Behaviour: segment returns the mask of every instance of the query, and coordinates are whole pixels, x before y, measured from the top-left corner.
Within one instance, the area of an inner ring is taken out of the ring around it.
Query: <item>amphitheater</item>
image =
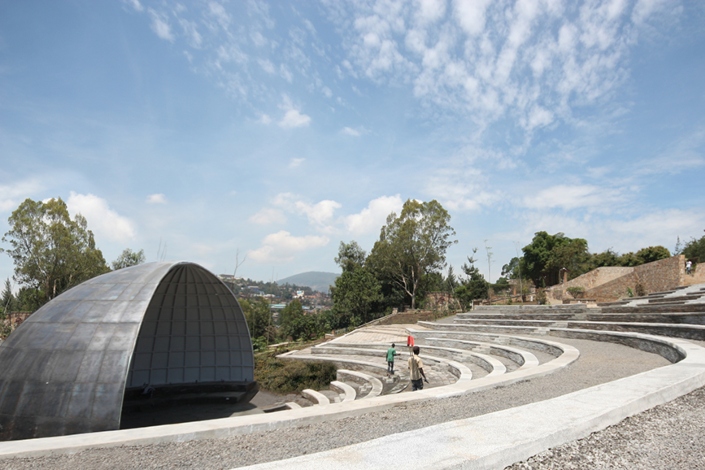
[[[336,365],[339,377],[325,390],[307,390],[297,397],[265,412],[258,410],[218,419],[0,443],[0,468],[242,468],[263,469],[362,468],[534,468],[526,460],[580,440],[700,389],[705,381],[705,283],[590,307],[584,304],[537,306],[488,306],[433,322],[368,326],[311,348],[286,353],[282,357],[288,360],[330,361]],[[409,335],[419,347],[429,382],[422,391],[410,392],[407,365]],[[578,462],[574,465],[544,466],[539,468],[630,468],[613,462]],[[386,372],[385,350],[395,341],[399,355],[392,376]],[[705,468],[705,460],[687,463],[681,461],[649,466],[653,468]],[[698,445],[698,460],[705,454]],[[627,446],[638,446],[638,439]]]

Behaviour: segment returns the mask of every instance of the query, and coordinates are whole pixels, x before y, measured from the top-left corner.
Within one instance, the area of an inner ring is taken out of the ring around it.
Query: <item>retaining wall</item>
[[[585,288],[584,298],[599,302],[611,302],[627,297],[629,288],[636,295],[636,284],[642,284],[646,294],[671,290],[683,285],[685,278],[685,259],[682,254],[668,258],[634,267],[609,267],[599,268],[569,281],[564,284],[555,286],[550,290],[550,294],[554,299],[573,298],[570,294],[564,293],[564,289],[577,286]],[[603,283],[597,285],[598,281]]]

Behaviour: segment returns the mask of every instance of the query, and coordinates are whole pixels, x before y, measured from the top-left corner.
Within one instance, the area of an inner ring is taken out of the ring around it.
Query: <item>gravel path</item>
[[[76,454],[41,458],[0,460],[0,468],[23,470],[39,468],[74,470],[78,468],[144,469],[173,468],[226,469],[317,452],[445,422],[479,415],[550,398],[668,364],[664,358],[620,345],[562,338],[558,340],[573,345],[581,351],[580,359],[565,369],[551,375],[464,396],[403,405],[390,410],[290,429],[277,430],[266,433],[190,442],[86,450]],[[700,436],[705,416],[705,392],[701,389],[679,399],[628,419],[617,425],[583,439],[535,456],[529,461],[513,465],[511,469],[630,468],[705,468],[703,453],[705,438]]]
[[[627,469],[673,470],[678,469],[705,469],[705,388],[700,388],[691,393],[673,401],[628,418],[618,424],[584,438],[541,453],[523,462],[512,465],[507,469],[520,470]]]

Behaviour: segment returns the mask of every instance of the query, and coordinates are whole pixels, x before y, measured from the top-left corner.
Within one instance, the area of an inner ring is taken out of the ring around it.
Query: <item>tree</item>
[[[444,287],[446,292],[452,293],[458,285],[458,281],[457,277],[454,272],[453,266],[449,264],[447,275],[444,281]]]
[[[0,305],[0,309],[6,314],[16,309],[16,301],[15,297],[12,292],[11,285],[9,278],[6,279],[4,288],[1,295],[0,301],[2,305]]]
[[[692,238],[689,242],[686,243],[683,250],[683,254],[686,258],[691,260],[697,263],[705,262],[705,235],[699,239]]]
[[[513,257],[508,264],[503,265],[501,272],[501,276],[510,279],[518,279],[520,276],[519,267],[520,269],[520,263],[521,259],[518,257]]]
[[[520,270],[523,276],[527,277],[533,281],[535,286],[545,286],[560,283],[560,271],[564,268],[569,270],[572,279],[585,272],[587,262],[590,258],[587,241],[583,239],[570,239],[560,232],[554,235],[550,235],[544,231],[536,232],[531,243],[522,249],[524,255],[520,263]]]
[[[670,258],[671,255],[668,249],[662,246],[649,246],[649,247],[640,249],[636,254],[636,256],[641,262],[641,264],[649,263],[663,259]]]
[[[473,300],[480,299],[484,299],[488,298],[488,294],[489,284],[479,270],[475,265],[475,258],[468,256],[467,263],[462,264],[462,270],[467,277],[461,281],[461,285],[455,289],[455,296],[460,301],[463,306],[468,307],[472,306]],[[474,248],[473,253],[474,255],[478,249]]]
[[[381,229],[380,238],[375,244],[366,262],[378,278],[388,280],[404,291],[411,301],[411,308],[415,309],[417,292],[423,276],[427,273],[441,270],[445,265],[445,256],[447,248],[458,241],[450,239],[455,235],[454,229],[449,225],[450,215],[437,201],[423,202],[407,199],[399,216],[392,212],[387,218],[386,225]]]
[[[633,267],[667,258],[669,258],[671,255],[668,249],[662,246],[652,246],[641,249],[635,253],[631,252],[626,253],[618,257],[618,265],[620,266]]]
[[[283,336],[290,337],[295,340],[307,340],[312,338],[318,336],[320,328],[316,317],[312,315],[305,315],[301,303],[295,299],[288,304],[280,313],[280,330]]]
[[[331,292],[333,303],[333,311],[338,317],[337,326],[357,325],[371,320],[373,306],[382,300],[381,285],[375,277],[365,266],[366,253],[353,241],[348,244],[341,242],[335,262],[342,268],[343,272],[336,280]]]
[[[356,268],[364,266],[366,258],[366,252],[360,247],[356,241],[352,241],[347,244],[341,241],[340,244],[338,254],[334,260],[341,268],[343,272],[356,270]]]
[[[588,262],[588,271],[601,267],[616,266],[620,266],[619,255],[610,248],[601,253],[593,254],[590,258]]]
[[[31,308],[37,308],[57,296],[62,292],[91,278],[109,271],[100,249],[96,248],[93,234],[87,227],[87,220],[79,214],[72,220],[69,215],[66,204],[59,198],[40,203],[27,198],[12,214],[8,220],[10,229],[2,238],[2,242],[9,242],[12,248],[5,251],[12,257],[15,265],[14,279],[23,287],[35,290],[34,299],[38,303]]]
[[[275,339],[273,324],[273,320],[269,302],[265,299],[261,297],[256,297],[251,299],[239,299],[238,301],[243,311],[250,333],[251,338],[265,338],[267,342]]]
[[[370,271],[361,267],[352,271],[345,271],[338,277],[332,290],[333,309],[340,317],[341,326],[358,325],[372,320],[372,310],[374,305],[382,300],[380,284]]]
[[[144,250],[140,248],[139,252],[133,252],[130,248],[126,248],[116,260],[111,263],[112,269],[115,270],[137,265],[144,263],[146,259],[145,260]]]

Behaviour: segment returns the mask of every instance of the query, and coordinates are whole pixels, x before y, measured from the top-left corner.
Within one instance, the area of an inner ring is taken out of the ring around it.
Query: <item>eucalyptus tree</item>
[[[355,326],[371,320],[374,306],[382,300],[380,283],[365,265],[366,259],[366,252],[353,240],[347,244],[341,241],[338,254],[334,261],[342,268],[342,274],[336,278],[335,284],[332,288],[333,311],[337,320],[335,327]]]
[[[368,265],[378,278],[386,279],[404,291],[410,300],[412,310],[416,307],[416,298],[421,280],[428,273],[441,271],[445,266],[445,258],[447,249],[458,240],[451,239],[456,233],[450,225],[450,214],[435,200],[424,202],[409,199],[405,202],[399,215],[393,212],[387,217],[386,225],[382,227],[379,240],[375,244],[367,260]]]
[[[129,247],[123,250],[123,251],[117,259],[111,263],[112,270],[116,270],[137,265],[144,263],[146,259],[144,254],[144,250],[142,248],[137,252],[132,251]]]
[[[93,233],[88,229],[86,220],[80,213],[71,219],[65,202],[59,198],[41,202],[34,201],[28,198],[14,211],[8,219],[10,230],[2,237],[2,241],[10,244],[11,248],[4,250],[14,261],[14,279],[22,288],[34,291],[32,308],[37,308],[66,290],[91,278],[109,271],[101,251],[96,247]]]

